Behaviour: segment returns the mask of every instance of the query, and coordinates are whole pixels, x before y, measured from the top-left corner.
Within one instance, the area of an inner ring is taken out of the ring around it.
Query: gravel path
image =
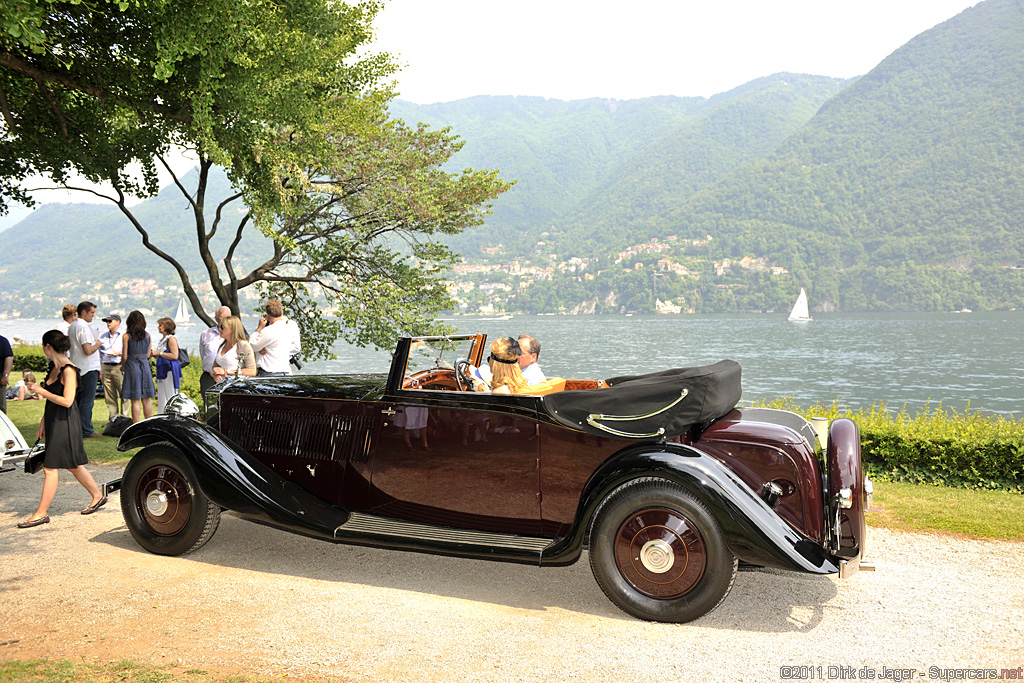
[[[123,659],[209,671],[352,681],[775,681],[787,679],[849,680],[866,667],[878,678],[901,679],[894,669],[913,669],[915,678],[932,681],[958,673],[931,669],[1015,669],[1024,665],[1024,587],[1018,571],[1024,544],[971,540],[871,529],[869,554],[879,569],[847,580],[770,571],[741,572],[729,597],[717,610],[689,625],[664,625],[637,621],[616,610],[596,585],[585,557],[573,567],[550,569],[336,545],[277,531],[227,515],[207,546],[184,558],[157,557],[137,546],[123,524],[117,493],[97,515],[79,516],[89,497],[65,472],[48,525],[26,531],[13,526],[35,508],[43,479],[17,471],[0,476],[0,660],[67,657],[91,662]],[[101,483],[118,475],[117,467],[90,467]]]

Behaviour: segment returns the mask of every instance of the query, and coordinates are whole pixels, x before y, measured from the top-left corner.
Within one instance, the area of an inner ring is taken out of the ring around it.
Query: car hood
[[[361,400],[381,400],[384,395],[387,381],[387,374],[353,374],[349,375],[305,375],[270,377],[249,377],[233,378],[215,386],[209,393],[218,393],[224,395],[256,395],[307,398]]]

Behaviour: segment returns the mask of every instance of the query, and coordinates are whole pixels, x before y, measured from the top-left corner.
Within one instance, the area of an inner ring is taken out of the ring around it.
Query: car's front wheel
[[[220,520],[220,508],[206,497],[199,486],[194,468],[186,457],[176,448],[166,442],[144,448],[131,459],[123,474],[121,492],[121,508],[127,527],[137,542],[148,551],[163,555],[184,555],[197,549],[207,542],[216,530]]]
[[[623,484],[606,498],[596,513],[590,536],[590,561],[596,580],[610,600],[624,611],[640,619],[665,622],[685,622],[699,618],[719,605],[730,591],[735,577],[737,564],[713,515],[698,498],[681,486],[663,479],[645,478]]]

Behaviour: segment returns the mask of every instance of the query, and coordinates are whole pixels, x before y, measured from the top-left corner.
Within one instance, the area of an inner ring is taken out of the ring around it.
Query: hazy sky
[[[711,96],[758,78],[782,71],[846,78],[864,74],[914,36],[976,4],[977,0],[639,0],[629,3],[600,0],[518,0],[512,3],[489,0],[388,0],[377,20],[376,50],[392,53],[403,66],[398,78],[401,99],[424,104],[478,95],[528,95],[569,100],[592,97],[631,99],[660,95]],[[102,201],[82,193],[40,193],[39,201]],[[0,231],[20,221],[29,212],[16,204],[9,216],[0,217]],[[178,159],[174,165],[186,170],[193,162]]]
[[[846,78],[864,74],[914,36],[976,4],[977,0],[640,0],[631,3],[570,0],[495,2],[491,0],[388,0],[376,23],[378,48],[393,54],[405,65],[398,79],[402,99],[422,104],[480,95],[533,95],[567,100],[594,97],[630,99],[659,95],[712,96],[757,78],[784,71]]]

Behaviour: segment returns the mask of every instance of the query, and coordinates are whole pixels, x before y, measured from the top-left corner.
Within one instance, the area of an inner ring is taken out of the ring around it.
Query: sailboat
[[[788,320],[794,322],[807,322],[812,320],[809,314],[807,295],[804,288],[801,288],[800,293],[790,314]]]
[[[190,319],[187,305],[184,296],[179,301],[176,311],[173,317],[173,321],[177,327],[186,326],[191,326],[195,324]]]

